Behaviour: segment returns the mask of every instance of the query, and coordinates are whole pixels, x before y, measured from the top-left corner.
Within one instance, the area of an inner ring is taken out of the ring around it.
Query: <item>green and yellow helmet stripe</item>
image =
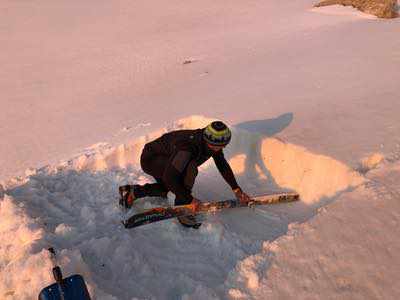
[[[206,129],[207,130],[213,135],[216,136],[225,136],[230,134],[230,130],[227,128],[221,131],[217,131],[217,130],[213,128],[211,124],[209,124]]]

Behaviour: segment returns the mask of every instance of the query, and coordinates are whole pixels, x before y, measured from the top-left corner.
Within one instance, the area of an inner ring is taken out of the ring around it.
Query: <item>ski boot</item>
[[[193,215],[186,215],[188,216],[183,216],[177,217],[178,220],[180,224],[184,226],[189,228],[198,229],[202,224],[202,223],[197,221],[195,216]]]
[[[132,207],[133,203],[136,198],[134,194],[135,185],[125,185],[119,187],[119,193],[121,197],[119,201],[119,205],[125,207],[123,208],[129,209]]]

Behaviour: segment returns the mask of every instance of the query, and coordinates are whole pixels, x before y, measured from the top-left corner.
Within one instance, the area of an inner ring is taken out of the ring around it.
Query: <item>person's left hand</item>
[[[249,202],[253,200],[244,192],[243,192],[241,188],[240,187],[232,191],[234,192],[236,197],[239,201],[241,205],[247,205],[248,203]]]

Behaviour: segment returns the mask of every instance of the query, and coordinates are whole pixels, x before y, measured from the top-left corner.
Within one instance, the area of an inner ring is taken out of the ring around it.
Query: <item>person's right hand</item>
[[[248,194],[242,191],[243,190],[239,187],[233,191],[236,197],[240,202],[242,205],[246,205],[252,200]]]

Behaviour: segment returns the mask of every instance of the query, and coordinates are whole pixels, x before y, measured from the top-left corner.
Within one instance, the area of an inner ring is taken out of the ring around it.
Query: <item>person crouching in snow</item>
[[[130,208],[135,200],[147,196],[167,198],[168,190],[175,194],[175,205],[194,204],[194,208],[201,202],[192,196],[192,189],[198,172],[198,168],[212,156],[219,172],[232,189],[237,199],[241,202],[249,202],[250,198],[238,185],[232,170],[225,158],[223,152],[223,148],[227,146],[231,139],[231,131],[222,121],[214,121],[204,128],[192,130],[183,130],[173,131],[165,134],[153,141],[146,144],[141,155],[140,163],[144,172],[154,177],[156,182],[142,185],[128,185],[120,186],[119,190],[121,197],[120,204],[126,208]],[[198,223],[194,215],[178,217],[179,222],[184,226],[198,228],[201,223]]]

